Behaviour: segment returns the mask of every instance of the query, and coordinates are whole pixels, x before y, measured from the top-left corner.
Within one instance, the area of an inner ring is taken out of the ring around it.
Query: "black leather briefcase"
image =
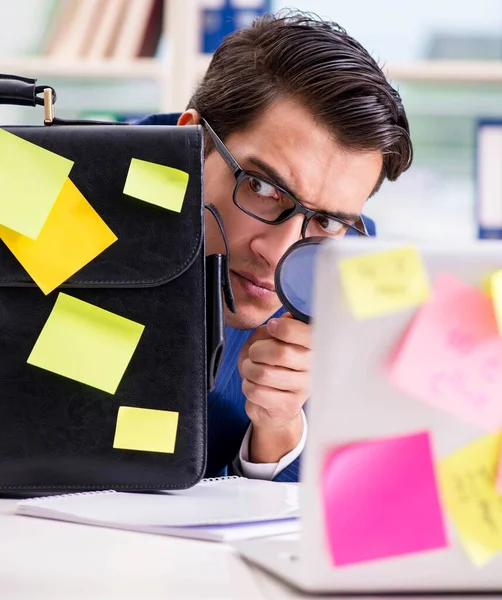
[[[214,379],[223,343],[221,280],[224,275],[222,256],[211,257],[207,264],[211,272],[210,297],[206,300],[206,264],[204,242],[204,209],[202,193],[202,133],[200,127],[140,126],[57,121],[51,114],[55,91],[25,78],[0,76],[0,102],[30,105],[42,104],[41,94],[45,87],[46,113],[45,126],[4,127],[7,131],[75,161],[69,177],[119,239],[52,293],[44,295],[4,244],[0,240],[0,492],[37,493],[56,491],[111,489],[141,490],[187,488],[198,482],[205,470],[206,434],[206,394]],[[115,395],[27,364],[27,359],[50,314],[60,291],[146,326]],[[123,406],[171,411],[179,414],[174,453],[113,448],[118,409]],[[189,173],[189,182],[181,213],[176,213],[123,194],[129,164],[133,157],[183,170]]]

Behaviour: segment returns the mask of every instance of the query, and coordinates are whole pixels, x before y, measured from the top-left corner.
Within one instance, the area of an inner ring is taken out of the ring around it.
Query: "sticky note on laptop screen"
[[[407,435],[378,439],[352,444],[335,449],[328,455],[322,475],[322,497],[324,508],[326,540],[334,566],[341,566],[390,558],[408,554],[446,548],[447,542],[434,468],[431,444],[428,432],[420,432]]]
[[[444,505],[454,523],[463,547],[474,564],[478,566],[484,565],[502,550],[502,498],[495,486],[496,473],[500,457],[502,434],[494,433],[480,438],[439,461],[438,472]]]
[[[429,296],[429,285],[427,273],[420,255],[416,248],[410,246],[386,251],[350,257],[341,260],[339,264],[340,277],[345,296],[351,311],[355,317],[362,319],[373,318],[389,314],[405,308],[423,303]]]
[[[5,130],[0,128],[0,224],[33,239],[37,238],[50,212],[73,165],[72,161],[25,140]]]
[[[181,212],[185,195],[189,180],[189,176],[187,172],[167,166],[133,158],[131,161],[124,189],[125,194],[172,211]]]
[[[144,329],[143,325],[68,295],[60,293],[52,311],[28,359],[28,363],[74,380],[113,394],[116,390],[133,355]]]
[[[121,406],[118,411],[115,435],[113,445],[117,449],[167,453],[174,453],[176,441],[179,413],[172,411],[149,409],[126,406]]]
[[[499,270],[491,276],[490,283],[490,292],[492,299],[498,327],[499,333],[502,333],[502,270]]]
[[[498,459],[497,474],[496,485],[497,491],[500,496],[502,496],[502,447],[501,447]]]
[[[34,240],[0,225],[0,237],[45,294],[49,293],[73,275],[118,239],[68,177],[37,239]]]
[[[494,427],[502,427],[502,405],[500,401],[502,385],[502,338],[498,333],[496,320],[491,300],[481,290],[461,283],[444,285],[441,278],[435,282],[431,301],[421,307],[413,319],[405,337],[401,342],[388,372],[390,382],[410,396],[427,403],[438,409],[443,410],[481,430],[492,431]]]

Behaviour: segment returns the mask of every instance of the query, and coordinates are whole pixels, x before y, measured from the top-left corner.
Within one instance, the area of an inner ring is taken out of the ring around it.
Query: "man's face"
[[[308,208],[322,211],[360,214],[364,204],[377,183],[382,167],[382,156],[380,152],[350,152],[340,148],[327,129],[313,119],[304,107],[293,101],[281,101],[268,109],[245,130],[229,135],[224,142],[243,169],[262,174],[268,180],[274,182],[273,172],[278,174],[290,192]],[[232,196],[235,185],[235,177],[217,151],[213,150],[205,160],[205,202],[213,203],[220,211],[229,241],[231,280],[237,308],[236,315],[227,311],[226,318],[227,324],[240,329],[256,328],[279,309],[281,304],[274,290],[274,273],[279,260],[290,246],[300,238],[303,216],[298,215],[279,225],[267,225],[246,214],[233,203]],[[213,218],[206,213],[206,253],[224,252],[220,232]]]

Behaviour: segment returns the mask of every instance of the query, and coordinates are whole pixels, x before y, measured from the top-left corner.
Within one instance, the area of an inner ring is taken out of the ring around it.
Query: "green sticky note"
[[[25,140],[5,130],[0,128],[0,224],[5,226],[32,239],[37,238],[50,212],[73,165],[72,161]]]
[[[120,406],[118,412],[113,447],[117,449],[133,450],[153,452],[174,453],[176,441],[179,413],[171,411],[124,406]]]
[[[113,394],[116,390],[133,355],[145,326],[65,294],[60,293],[49,317],[28,359],[28,363]]]
[[[123,193],[139,199],[179,213],[181,211],[189,179],[189,173],[170,167],[134,158],[131,161]]]

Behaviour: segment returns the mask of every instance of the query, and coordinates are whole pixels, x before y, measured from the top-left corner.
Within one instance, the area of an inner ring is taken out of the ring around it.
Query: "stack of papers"
[[[233,477],[204,480],[189,490],[150,494],[109,491],[80,493],[24,500],[19,503],[16,510],[17,514],[106,527],[214,541],[230,541],[299,532],[299,516],[298,485]]]

